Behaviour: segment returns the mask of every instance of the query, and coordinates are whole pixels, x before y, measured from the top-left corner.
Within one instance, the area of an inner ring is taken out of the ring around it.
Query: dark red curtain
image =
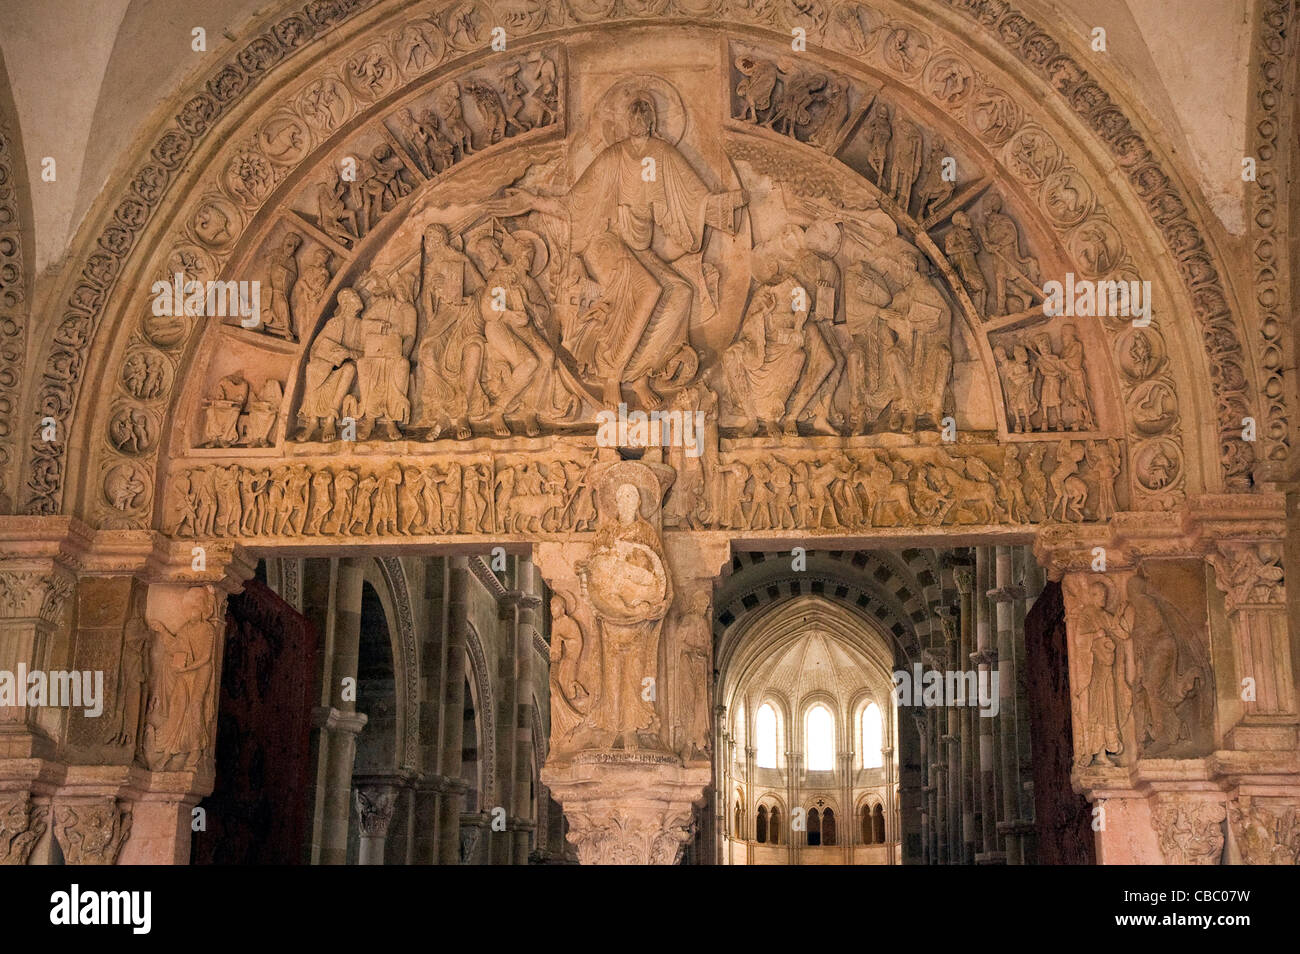
[[[218,715],[215,790],[201,805],[206,811],[207,830],[193,833],[192,858],[195,864],[296,864],[308,861],[308,826],[310,822],[311,714],[315,701],[317,634],[312,623],[260,581],[249,580],[243,592],[229,599]]]

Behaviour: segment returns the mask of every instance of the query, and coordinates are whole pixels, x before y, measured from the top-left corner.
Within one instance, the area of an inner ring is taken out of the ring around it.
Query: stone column
[[[74,589],[74,574],[54,557],[19,558],[0,560],[0,671],[12,674],[14,698],[0,705],[0,759],[52,758],[56,750],[52,733],[60,732],[57,710],[28,706],[28,674],[48,670],[50,643]]]
[[[531,818],[530,792],[534,757],[529,692],[533,679],[534,638],[537,632],[537,616],[541,601],[540,592],[541,586],[530,557],[524,555],[518,559],[517,568],[519,591],[516,598],[515,622],[515,680],[517,696],[515,714],[514,773],[514,802],[511,826],[513,834],[513,863],[525,866],[528,862],[530,833],[535,830],[535,819]]]
[[[313,725],[320,730],[320,760],[327,768],[323,776],[318,864],[346,864],[350,803],[352,788],[352,772],[355,762],[356,738],[368,721],[368,717],[363,713],[332,707],[319,707],[313,711]]]
[[[398,793],[398,784],[389,779],[358,777],[355,792],[355,805],[358,817],[360,837],[358,864],[363,865],[383,865],[385,861],[385,849],[388,830],[393,815]]]
[[[469,570],[467,557],[459,556],[448,557],[446,601],[448,621],[443,683],[445,700],[442,721],[443,732],[438,771],[445,781],[439,807],[439,831],[438,864],[457,865],[460,859],[460,821],[465,787],[460,778],[463,738],[464,685],[465,681]]]
[[[959,769],[962,855],[960,861],[964,864],[974,864],[976,834],[974,818],[975,792],[974,777],[976,768],[971,707],[956,707],[960,752]],[[973,651],[974,613],[974,567],[960,566],[954,569],[954,578],[960,597],[960,630],[958,642],[958,653],[953,664],[964,666]]]
[[[936,803],[933,779],[933,770],[930,753],[931,731],[929,713],[923,710],[912,715],[919,739],[918,754],[921,772],[921,823],[922,865],[936,864],[935,846],[932,836],[932,822],[936,808]]]
[[[441,778],[438,774],[445,688],[442,667],[447,631],[443,593],[446,558],[438,557],[426,560],[423,584],[421,629],[423,641],[420,657],[422,661],[422,695],[420,705],[420,764],[427,769],[413,784],[411,795],[413,810],[413,849],[415,862],[421,864],[436,864],[438,848],[439,804],[442,792]]]
[[[943,741],[947,713],[944,709],[931,710],[931,736],[934,753],[930,761],[934,787],[936,793],[934,803],[937,850],[935,862],[943,866],[949,863],[948,812],[948,789],[946,775],[948,745]]]
[[[330,616],[327,640],[328,663],[325,670],[325,693],[330,702],[314,712],[314,724],[322,730],[318,771],[320,790],[319,863],[341,865],[347,862],[348,834],[353,806],[353,771],[355,764],[356,738],[368,721],[365,714],[356,712],[355,691],[359,659],[362,589],[364,567],[359,559],[350,558],[339,561],[335,582],[333,611]]]
[[[1018,803],[1015,816],[1021,840],[1021,856],[1023,864],[1033,864],[1036,860],[1036,835],[1032,767],[1032,740],[1029,723],[1025,633],[1024,621],[1029,607],[1042,590],[1042,570],[1027,547],[1016,547],[1013,571],[1014,578],[1022,581],[1019,594],[1012,604],[1013,640],[1013,652],[1015,669],[1015,727],[1017,743],[1016,762],[1016,783]]]
[[[1012,548],[999,545],[996,549],[994,588],[987,593],[995,606],[997,633],[999,711],[997,721],[1000,739],[999,754],[999,776],[1001,784],[1000,814],[998,820],[998,834],[1002,835],[1007,864],[1023,864],[1022,847],[1017,825],[1019,802],[1019,772],[1017,760],[1016,713],[1016,667],[1013,625],[1013,603],[1021,594],[1021,589],[1013,581]]]
[[[63,720],[60,711],[28,706],[29,673],[49,669],[52,642],[74,617],[74,571],[60,552],[70,522],[61,518],[53,529],[38,518],[0,516],[0,671],[6,674],[13,697],[0,700],[0,864],[49,864],[53,854],[51,800],[66,771],[56,756],[56,744]]]
[[[968,699],[968,706],[976,718],[979,750],[979,801],[981,816],[980,835],[981,851],[977,853],[976,862],[988,864],[1001,863],[1006,859],[999,850],[996,829],[998,791],[996,773],[996,757],[993,720]],[[978,547],[976,551],[976,627],[977,641],[976,652],[968,658],[977,665],[979,685],[991,685],[990,676],[997,664],[998,656],[991,625],[987,595],[992,577],[990,547]]]
[[[1293,752],[1297,745],[1300,722],[1287,613],[1281,543],[1274,540],[1218,540],[1209,555],[1217,588],[1221,590],[1231,638],[1242,715],[1226,734],[1225,743],[1233,749]]]

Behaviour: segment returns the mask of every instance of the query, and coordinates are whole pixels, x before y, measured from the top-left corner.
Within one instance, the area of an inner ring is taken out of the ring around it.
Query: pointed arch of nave
[[[894,848],[902,839],[902,832],[892,832],[889,851],[863,852],[860,847],[872,844],[859,836],[858,807],[869,800],[894,806],[899,800],[899,764],[906,764],[917,747],[917,731],[892,703],[893,672],[903,667],[901,641],[860,608],[821,593],[775,599],[727,625],[718,639],[718,702],[722,725],[714,790],[740,792],[744,831],[733,831],[718,846],[725,863],[792,863],[810,848],[833,847],[836,858],[848,863],[895,863]],[[819,638],[837,645],[853,663],[853,672],[805,686],[806,666],[791,686],[777,680],[787,656]],[[788,758],[807,751],[806,730],[810,711],[820,705],[830,713],[834,726],[834,767],[810,774],[806,762]],[[880,704],[887,758],[877,775],[861,769],[862,747],[857,734],[861,713],[870,700]],[[776,766],[764,769],[753,760],[757,710],[766,702],[778,711],[778,758]],[[833,845],[809,843],[785,809],[787,803],[802,808],[812,831],[812,810],[832,809],[836,836]],[[762,805],[779,804],[783,820],[779,837],[773,844],[770,827],[759,840],[755,825]],[[901,799],[917,802],[919,794],[904,784]]]
[[[787,42],[787,20],[810,31],[809,60],[880,91],[912,120],[951,139],[974,168],[957,186],[997,192],[1011,209],[1045,274],[1091,271],[1079,258],[1084,225],[1056,228],[1040,203],[1045,168],[1087,202],[1091,261],[1112,265],[1105,273],[1153,280],[1159,305],[1149,347],[1162,377],[1128,381],[1111,348],[1089,350],[1090,380],[1115,406],[1098,409],[1102,435],[1128,441],[1129,508],[1169,508],[1188,493],[1248,487],[1251,447],[1227,440],[1255,404],[1253,361],[1240,345],[1247,339],[1194,195],[1160,152],[1161,137],[1133,115],[1121,91],[1104,90],[1065,37],[1003,3],[936,5],[925,21],[890,4],[827,5],[809,20],[773,8],[760,21],[704,0],[673,14],[604,3],[597,18],[581,5],[510,18],[522,53],[550,42],[563,46],[599,30],[701,30],[691,16],[708,13],[717,32],[740,44]],[[54,417],[65,439],[34,441],[28,450],[27,513],[75,512],[107,527],[157,525],[162,477],[155,464],[190,443],[189,402],[214,382],[195,378],[202,335],[189,328],[162,353],[162,387],[145,402],[131,395],[121,376],[128,350],[154,347],[142,323],[152,281],[177,269],[204,280],[239,271],[267,251],[257,246],[285,211],[286,194],[343,150],[347,139],[422,87],[490,62],[493,55],[454,31],[450,41],[436,5],[422,19],[407,7],[396,21],[388,4],[315,4],[293,15],[282,13],[198,93],[178,98],[179,111],[125,180],[126,195],[106,193],[98,231],[85,235],[82,273],[69,272],[69,304],[42,353],[43,377],[28,403],[37,418]],[[313,82],[334,84],[339,100],[315,115],[334,129],[313,129],[305,117],[285,111],[285,94],[307,92]],[[143,432],[124,455],[111,441],[110,421],[127,407]],[[266,181],[231,186],[228,175],[237,156],[258,165]],[[1160,419],[1135,422],[1125,404],[1148,399],[1159,389]],[[978,348],[995,412],[1004,410],[986,340]],[[1013,149],[1048,165],[1014,174]],[[78,410],[84,382],[109,399]],[[316,60],[303,80],[287,81],[309,49]],[[977,88],[987,107],[1006,119],[993,127],[975,106]],[[1117,158],[1131,181],[1120,185],[1104,173]],[[362,71],[363,90],[346,85],[349,61]],[[285,139],[258,145],[268,121]],[[942,260],[923,233],[915,242],[933,259]],[[383,224],[390,229],[419,198],[413,198]],[[694,122],[728,122],[718,109]],[[482,4],[475,6],[485,22],[497,16]],[[995,414],[1000,435],[1008,430],[1005,413]],[[398,64],[397,44],[409,59]]]

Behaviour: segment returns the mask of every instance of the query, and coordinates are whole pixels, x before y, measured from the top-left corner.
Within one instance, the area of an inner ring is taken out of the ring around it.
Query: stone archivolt
[[[360,4],[313,4],[249,45],[176,115],[88,255],[46,355],[35,404],[67,430],[97,332],[111,393],[97,411],[79,506],[97,526],[205,540],[504,537],[561,543],[544,562],[558,599],[549,784],[565,806],[584,861],[675,861],[708,771],[707,593],[692,576],[725,540],[684,530],[804,535],[946,527],[1042,529],[1039,544],[1063,549],[1078,776],[1090,785],[1145,756],[1198,757],[1212,744],[1214,688],[1205,620],[1184,618],[1129,564],[1090,577],[1081,545],[1138,511],[1180,511],[1203,483],[1248,490],[1253,448],[1236,438],[1255,401],[1227,295],[1185,200],[1108,94],[1033,23],[1002,2],[957,4],[1059,92],[1109,149],[1174,253],[1185,289],[1166,288],[1169,265],[1138,261],[1124,199],[1063,145],[1066,125],[1008,94],[1014,82],[944,39],[945,30],[859,4],[772,5],[727,15],[763,29],[738,40],[717,26],[671,25],[694,67],[648,62],[644,71],[610,70],[590,44],[562,42],[561,28],[580,38],[620,17],[657,19],[620,35],[631,54],[652,49],[663,11],[610,1],[515,11],[516,47],[489,60],[483,52],[490,6],[467,3],[345,41],[223,145],[200,154],[200,140],[261,74]],[[195,586],[170,627],[144,615],[156,647],[133,734],[138,757],[155,772],[208,772],[220,613],[208,587]],[[1202,326],[1217,402],[1215,423],[1183,427],[1178,386],[1196,378],[1165,341],[1171,318],[1140,329],[1119,318],[1075,323],[1042,315],[1040,281],[1069,270],[1091,279],[1136,280],[1142,264],[1175,311],[1184,298]],[[1274,554],[1233,537],[1210,558],[1231,619],[1260,660],[1275,646],[1282,579]],[[265,286],[261,324],[152,313],[143,300],[113,287],[126,273],[201,281],[254,276]],[[131,814],[108,804],[55,806],[54,829],[67,854],[112,862],[131,828]],[[676,415],[678,445],[617,463],[596,415],[617,408]],[[1215,810],[1166,800],[1152,811],[1165,857],[1213,860]],[[35,515],[69,509],[65,440],[32,443],[25,508]],[[167,235],[146,231],[169,183],[199,157],[203,168]],[[1219,439],[1222,474],[1198,473],[1200,433]],[[675,0],[680,15],[718,21],[723,3]],[[1262,857],[1257,820],[1234,814],[1247,854]],[[809,29],[814,53],[792,61],[785,30]],[[635,690],[647,676],[667,686],[649,705]],[[25,615],[54,620],[52,595]],[[110,299],[122,324],[99,329]],[[127,266],[133,244],[160,250]],[[1200,538],[1176,556],[1204,556]]]
[[[1033,278],[1035,244],[1022,221],[1019,239],[998,223],[997,196],[989,197],[987,177],[959,178],[949,196],[943,179],[934,179],[935,159],[948,147],[962,160],[964,148],[994,149],[1020,191],[1043,203],[1041,213],[1083,274],[1135,276],[1118,231],[1081,173],[1071,167],[1045,127],[1027,121],[1026,110],[959,52],[943,47],[933,34],[902,19],[890,20],[867,6],[834,7],[820,16],[791,15],[828,49],[865,57],[882,74],[918,79],[931,102],[971,130],[941,144],[906,103],[889,95],[873,106],[879,84],[813,65],[784,73],[778,60],[768,103],[760,106],[771,71],[760,63],[762,50],[735,45],[726,51],[728,72],[740,61],[750,70],[742,96],[731,121],[757,127],[752,131],[838,152],[843,161],[861,138],[863,176],[882,186],[884,207],[942,233],[951,218],[950,261],[917,240],[964,312],[1005,312],[1034,302],[1026,278]],[[322,192],[310,187],[320,179],[290,171],[319,144],[341,142],[330,137],[373,102],[431,70],[439,62],[462,62],[447,50],[465,45],[444,41],[447,25],[432,17],[394,32],[385,44],[367,43],[340,56],[338,72],[311,76],[249,142],[232,142],[219,184],[196,202],[171,248],[167,271],[177,264],[188,277],[211,278],[235,250],[250,212],[283,193],[284,184],[302,180],[298,193],[306,203],[287,213],[306,241],[295,250],[297,282],[311,269],[332,271],[335,284],[346,267],[333,262],[351,259],[379,220],[420,191],[420,180],[439,177],[500,140],[534,136],[551,122],[550,67],[525,55],[492,69],[471,67],[424,82],[421,93],[378,122],[369,122],[345,145],[331,145],[325,186],[342,232],[321,217]],[[1143,142],[1100,88],[1035,25],[1008,7],[968,12],[1048,79],[1112,146],[1176,249],[1217,353],[1216,367],[1241,368],[1229,352],[1238,345],[1217,278],[1194,227],[1185,219],[1185,204],[1153,162]],[[67,320],[70,375],[46,381],[47,405],[65,423],[81,363],[76,336],[93,323],[134,232],[142,228],[170,173],[225,106],[248,87],[245,70],[265,71],[285,55],[283,43],[299,44],[316,28],[308,14],[281,38],[250,46],[247,64],[226,70],[211,87],[215,100],[195,99],[180,115],[178,128],[158,141],[154,163],[142,173],[136,206],[121,209],[122,222],[104,236],[109,259],[98,258],[74,297],[77,315]],[[1145,429],[1130,427],[1137,506],[1171,507],[1179,500],[1186,477],[1173,389],[1164,386],[1144,419]],[[818,320],[814,295],[811,331],[826,344],[825,349],[809,336],[808,375],[792,397],[806,416],[796,427],[821,426],[820,412],[835,426],[836,418],[820,405],[836,402],[832,387],[851,376],[854,363]],[[134,473],[129,481],[110,463],[97,470],[115,475],[114,510],[100,517],[116,524],[141,524],[150,512],[151,474]],[[308,322],[294,315],[293,266],[274,264],[272,323],[254,337],[290,342]],[[62,466],[53,447],[38,446],[33,457],[32,512],[48,512],[62,495]],[[1235,371],[1217,376],[1222,414],[1239,430],[1239,411],[1250,408],[1244,394],[1246,375]],[[188,321],[144,321],[140,337],[165,353],[186,343]],[[344,155],[360,160],[360,176],[338,195],[330,181]],[[1078,395],[1066,390],[1067,412],[1064,427],[1078,428],[1087,418]],[[509,342],[493,349],[511,375],[529,364],[528,355],[512,354]],[[132,437],[125,442],[126,452],[150,460],[160,442]],[[1250,447],[1228,447],[1233,487],[1244,468]],[[555,59],[555,118],[563,119],[564,66]],[[456,107],[450,105],[449,80],[458,87],[467,135],[458,139]],[[688,276],[697,293],[714,288],[715,277],[703,266],[698,276]],[[1143,381],[1140,395],[1120,376],[1125,393],[1151,407],[1151,382]],[[710,199],[711,230],[726,235],[722,206]],[[925,420],[925,408],[906,408],[901,401],[885,417],[898,413],[905,428],[910,414]],[[685,365],[653,368],[676,382]],[[318,291],[310,288],[297,298],[307,310]],[[513,402],[512,386],[487,396]],[[381,433],[402,422],[379,416]],[[543,16],[522,23],[523,31],[540,28]],[[118,442],[102,453],[110,460],[124,449]],[[576,9],[544,15],[583,19]],[[943,376],[941,359],[937,365],[919,374]],[[815,257],[822,237],[815,234],[808,251]],[[1161,342],[1147,342],[1149,351],[1163,355]],[[277,246],[283,259],[287,246],[282,234]],[[122,484],[142,488],[134,493],[121,493]],[[721,282],[739,278],[720,269]],[[152,401],[166,403],[164,386]],[[1039,252],[1038,273],[1048,274]],[[982,361],[990,372],[993,362],[986,353]],[[977,201],[974,216],[962,210]],[[733,213],[745,215],[732,197]],[[1095,381],[1096,370],[1088,369],[1084,376]],[[1000,386],[992,401],[1004,401]],[[924,311],[913,311],[913,325]],[[270,251],[260,261],[274,262]]]

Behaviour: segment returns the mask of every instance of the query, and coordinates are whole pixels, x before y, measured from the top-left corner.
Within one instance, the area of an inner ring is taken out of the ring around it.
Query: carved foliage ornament
[[[568,839],[576,847],[580,863],[587,865],[667,865],[676,864],[684,844],[690,837],[690,815],[650,810],[640,812],[630,809],[618,808],[610,813],[597,815],[566,809],[566,818],[569,824]]]

